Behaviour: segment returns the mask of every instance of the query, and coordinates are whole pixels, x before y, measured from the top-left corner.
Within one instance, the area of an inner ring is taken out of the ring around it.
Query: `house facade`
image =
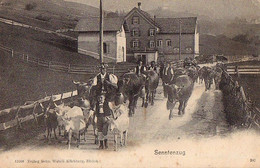
[[[103,45],[103,52],[104,62],[125,62],[126,60],[126,31],[127,27],[123,19],[119,18],[104,18]],[[80,20],[75,29],[78,33],[78,51],[79,53],[94,57],[94,58],[99,59],[99,52],[100,48],[99,39],[99,18],[85,18]]]
[[[136,61],[141,60],[146,63],[150,63],[152,61],[171,61],[175,60],[184,59],[187,57],[196,57],[199,53],[199,35],[197,25],[197,17],[179,18],[160,18],[152,17],[147,13],[141,9],[141,3],[138,3],[138,7],[133,8],[125,17],[125,20],[128,26],[129,30],[126,34],[127,58],[128,61]]]

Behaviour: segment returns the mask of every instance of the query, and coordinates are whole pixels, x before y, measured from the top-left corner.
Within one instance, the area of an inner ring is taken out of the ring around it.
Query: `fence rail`
[[[28,56],[30,55],[15,51],[12,49],[2,45],[0,45],[0,50],[10,53],[11,57],[14,57],[19,59],[25,63],[26,63],[47,68],[50,70],[54,71],[63,72],[74,74],[85,75],[93,75],[98,74],[99,70],[97,65],[82,65],[61,63],[61,62],[48,61],[31,56]],[[126,63],[122,65],[121,66],[116,64],[109,64],[107,70],[109,73],[113,73],[119,75],[121,75],[127,72],[131,69],[133,69],[136,65],[130,63]]]
[[[13,127],[17,126],[21,128],[23,123],[28,121],[33,120],[37,123],[38,122],[38,118],[44,115],[44,106],[46,106],[51,97],[53,98],[54,102],[61,101],[65,102],[64,101],[68,99],[73,100],[74,97],[78,95],[76,90],[70,92],[58,94],[58,95],[49,96],[34,102],[27,102],[23,105],[21,106],[17,106],[7,109],[1,110],[0,113],[1,120],[0,121],[0,131],[3,131]]]
[[[238,82],[233,80],[233,79],[229,74],[229,72],[223,69],[223,72],[220,87],[224,95],[223,97],[224,101],[223,101],[226,111],[227,118],[231,125],[235,125],[249,128],[254,127],[260,129],[260,110],[256,107],[254,105],[251,101],[246,95],[242,86],[240,86]],[[251,68],[250,66],[247,67]]]
[[[238,66],[227,66],[227,70],[228,74],[251,74],[249,75],[254,74],[259,75],[260,73],[260,66],[258,65],[254,65],[250,66],[246,65],[242,65]]]

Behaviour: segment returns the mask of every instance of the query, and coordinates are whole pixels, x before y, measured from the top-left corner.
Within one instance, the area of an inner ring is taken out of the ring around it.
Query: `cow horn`
[[[73,83],[76,85],[77,85],[81,82],[75,82],[73,79]]]

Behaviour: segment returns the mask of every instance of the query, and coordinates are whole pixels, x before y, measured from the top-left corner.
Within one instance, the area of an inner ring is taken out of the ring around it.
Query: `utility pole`
[[[100,46],[100,64],[104,63],[103,62],[103,7],[102,0],[100,0],[100,40],[99,38]]]
[[[179,60],[181,60],[181,19],[179,19]]]

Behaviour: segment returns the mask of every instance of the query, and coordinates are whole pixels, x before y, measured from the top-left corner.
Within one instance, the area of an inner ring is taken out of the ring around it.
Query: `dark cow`
[[[145,88],[146,95],[145,102],[145,108],[147,108],[148,104],[148,99],[150,103],[151,101],[151,105],[155,104],[154,103],[154,98],[156,91],[157,88],[159,83],[159,77],[157,73],[153,70],[147,70],[149,71],[145,71],[144,74],[146,75]]]
[[[188,74],[189,78],[190,76],[194,83],[197,79],[198,77],[198,72],[196,67],[194,66],[190,66],[187,70],[187,76]]]
[[[215,86],[216,90],[219,90],[219,85],[221,80],[222,72],[223,72],[221,68],[222,67],[216,66],[214,70],[214,78]]]
[[[185,109],[188,101],[193,89],[194,84],[192,79],[187,75],[180,75],[174,80],[174,84],[167,85],[168,97],[167,105],[167,109],[171,111],[170,112],[169,119],[171,120],[173,117],[173,109],[177,101],[178,103],[179,101],[179,108],[178,115],[181,115],[185,113]]]
[[[137,104],[138,96],[139,98],[140,94],[143,99],[143,103],[144,103],[144,98],[145,76],[143,75],[139,76],[134,73],[130,73],[132,72],[124,74],[121,80],[119,80],[118,85],[119,90],[123,93],[124,97],[129,100],[129,114],[130,118],[135,112],[135,109]],[[143,107],[144,104],[142,104]]]
[[[96,101],[96,86],[91,86],[91,85],[93,81],[91,80],[90,79],[87,83],[81,82],[77,82],[73,81],[73,83],[76,85],[77,89],[79,101],[81,99],[85,100],[87,99],[90,103],[91,109],[94,109],[97,99]]]
[[[57,139],[56,132],[56,128],[58,127],[58,123],[57,116],[54,110],[53,110],[56,106],[55,102],[53,101],[52,97],[51,97],[48,103],[48,105],[44,110],[45,115],[44,116],[45,120],[45,124],[47,132],[46,140],[47,139],[48,141],[50,137],[51,139],[51,133],[52,131],[54,132],[54,136],[56,140]]]
[[[212,82],[213,84],[214,73],[211,67],[207,67],[205,65],[202,69],[202,76],[204,80],[205,84],[205,89],[206,91],[210,89]]]

